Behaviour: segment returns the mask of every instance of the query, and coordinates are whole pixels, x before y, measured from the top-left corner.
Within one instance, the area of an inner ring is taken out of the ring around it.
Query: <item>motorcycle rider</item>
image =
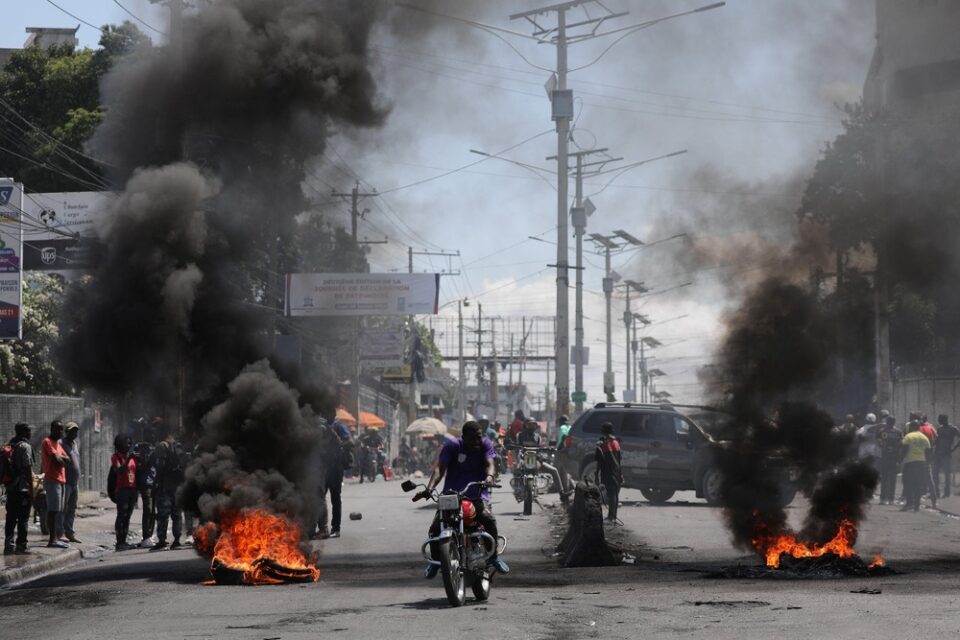
[[[516,439],[518,446],[540,447],[542,441],[538,423],[532,419],[527,419],[523,429],[517,434]]]
[[[378,431],[368,426],[360,439],[361,448],[360,463],[360,483],[364,482],[364,476],[369,470],[371,482],[375,480],[377,472],[378,458],[383,445],[383,440]]]
[[[446,440],[438,456],[436,465],[424,491],[417,494],[416,498],[428,497],[436,486],[444,479],[444,492],[460,492],[470,483],[484,481],[492,483],[496,480],[495,453],[493,443],[483,435],[482,427],[476,421],[468,421],[463,425],[460,438]],[[488,488],[475,485],[466,493],[466,497],[472,501],[477,511],[477,520],[496,541],[498,537],[497,524],[489,503],[490,499]],[[500,573],[509,573],[509,565],[497,556],[496,549],[488,562]],[[428,532],[430,539],[439,535],[441,523],[439,510]],[[439,571],[439,564],[429,564],[424,573],[425,578],[433,579]],[[431,546],[432,557],[436,560],[439,556],[437,546],[434,542]]]
[[[518,433],[517,438],[517,442],[518,446],[536,447],[542,447],[542,438],[538,423],[532,419],[527,419],[523,430]],[[555,465],[551,464],[541,457],[539,461],[540,468],[552,475],[562,503],[566,503],[569,494],[568,489],[564,484],[562,475],[559,470]]]

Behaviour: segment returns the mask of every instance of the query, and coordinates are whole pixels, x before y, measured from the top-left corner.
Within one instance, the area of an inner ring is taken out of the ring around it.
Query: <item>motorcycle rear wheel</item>
[[[439,550],[442,577],[445,591],[450,605],[454,607],[462,606],[465,601],[465,583],[460,564],[460,559],[454,542],[440,545]]]

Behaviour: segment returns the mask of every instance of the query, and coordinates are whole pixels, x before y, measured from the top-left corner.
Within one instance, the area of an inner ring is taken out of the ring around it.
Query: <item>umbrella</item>
[[[434,436],[439,435],[445,435],[447,432],[447,427],[443,422],[437,419],[428,417],[415,420],[409,424],[404,433],[410,435]]]
[[[385,421],[373,413],[361,411],[360,416],[361,427],[368,428],[379,429],[385,426]],[[355,430],[356,424],[356,420],[353,415],[342,407],[337,409],[336,420],[345,424],[353,430]]]

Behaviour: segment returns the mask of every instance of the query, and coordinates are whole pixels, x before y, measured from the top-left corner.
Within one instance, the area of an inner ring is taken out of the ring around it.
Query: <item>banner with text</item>
[[[0,178],[0,340],[14,340],[22,338],[22,252],[23,240],[22,235],[23,187],[9,178]]]
[[[34,227],[24,230],[24,246],[23,267],[25,271],[82,272],[92,270],[96,265],[102,249],[98,241],[96,229],[106,216],[117,196],[112,192],[53,192],[30,194],[24,204],[25,215],[38,223]]]
[[[370,315],[408,315],[437,314],[440,274],[351,274],[312,273],[308,274],[286,274],[286,316],[347,316]]]

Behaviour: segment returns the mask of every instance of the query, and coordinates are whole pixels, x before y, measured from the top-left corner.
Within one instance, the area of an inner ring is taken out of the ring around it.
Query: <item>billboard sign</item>
[[[21,184],[15,183],[11,178],[0,178],[0,340],[14,340],[22,338],[22,252],[23,240],[22,233],[23,189]]]
[[[97,227],[106,216],[117,195],[112,192],[53,192],[28,194],[24,203],[24,213],[43,228],[29,228],[24,231],[24,250],[23,263],[25,271],[88,271],[93,269],[101,252],[98,240]]]
[[[436,314],[438,309],[439,287],[440,274],[427,274],[302,273],[286,275],[286,289],[285,312],[288,317],[324,316],[407,315]]]
[[[404,343],[402,329],[365,329],[362,333],[360,345],[360,364],[366,368],[379,368],[400,367],[404,362]]]

